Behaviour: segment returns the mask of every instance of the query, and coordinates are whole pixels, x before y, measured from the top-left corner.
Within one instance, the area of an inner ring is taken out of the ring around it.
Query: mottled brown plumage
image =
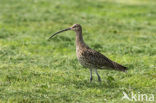
[[[77,57],[81,65],[83,65],[85,67],[90,69],[90,81],[92,81],[92,69],[95,69],[95,71],[98,77],[98,80],[101,81],[101,79],[97,71],[97,69],[103,69],[116,70],[123,71],[127,70],[127,68],[111,60],[102,54],[88,47],[85,43],[83,39],[82,33],[82,29],[81,25],[77,24],[75,24],[70,28],[68,28],[58,32],[52,35],[49,39],[55,35],[61,32],[69,30],[72,30],[76,32],[76,51]]]

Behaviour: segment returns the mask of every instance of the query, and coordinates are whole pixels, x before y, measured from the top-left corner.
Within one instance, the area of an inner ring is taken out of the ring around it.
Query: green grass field
[[[0,102],[5,102],[12,103],[16,102],[21,103],[21,102],[26,103],[30,102],[35,103],[45,102],[66,103],[126,103],[133,102],[135,101],[122,100],[124,90],[130,96],[131,92],[143,94],[154,94],[156,99],[156,0],[85,0],[0,0]],[[94,72],[94,76],[92,84],[89,81],[90,74],[88,69],[82,67],[77,60],[75,51],[75,33],[72,31],[65,32],[56,36],[49,43],[47,40],[51,34],[71,26],[76,23],[81,24],[83,28],[83,34],[85,42],[92,48],[102,53],[111,59],[128,67],[130,69],[125,73],[116,71],[100,70],[98,71],[101,76],[102,82],[100,85],[97,80],[97,77]]]

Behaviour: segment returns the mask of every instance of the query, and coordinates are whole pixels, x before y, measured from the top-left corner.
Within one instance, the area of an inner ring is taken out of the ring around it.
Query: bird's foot
[[[90,84],[92,82],[93,78],[91,76],[90,79]]]
[[[98,78],[98,80],[101,84],[101,79],[99,75]]]

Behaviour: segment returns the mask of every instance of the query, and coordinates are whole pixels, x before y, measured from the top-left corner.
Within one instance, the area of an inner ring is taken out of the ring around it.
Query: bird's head
[[[82,29],[80,24],[74,24],[71,28],[71,30],[76,31],[80,31]]]
[[[58,34],[65,31],[72,30],[76,32],[79,31],[83,30],[82,29],[80,24],[74,24],[73,26],[63,30],[57,32],[50,36],[51,37],[47,40],[49,40],[57,34]]]

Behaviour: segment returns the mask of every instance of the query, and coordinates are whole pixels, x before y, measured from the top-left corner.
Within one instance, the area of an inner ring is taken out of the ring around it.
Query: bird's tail
[[[114,64],[114,68],[117,70],[121,71],[126,72],[128,68],[119,64],[115,62],[112,64]]]

